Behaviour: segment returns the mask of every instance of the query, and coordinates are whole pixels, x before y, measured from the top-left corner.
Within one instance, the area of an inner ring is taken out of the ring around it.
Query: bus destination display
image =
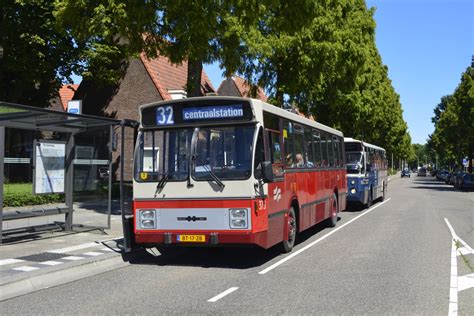
[[[178,103],[172,104],[166,103],[162,105],[158,104],[153,106],[146,107],[142,109],[142,124],[147,127],[160,126],[164,127],[203,122],[203,123],[213,121],[213,122],[224,121],[228,122],[235,121],[249,121],[253,119],[253,113],[249,103],[237,103],[234,101],[217,103],[207,100],[207,102]]]

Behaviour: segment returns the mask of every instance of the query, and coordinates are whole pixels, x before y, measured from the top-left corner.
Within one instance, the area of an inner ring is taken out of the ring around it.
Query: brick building
[[[220,85],[217,92],[221,96],[228,96],[247,97],[251,97],[250,90],[251,90],[250,86],[245,79],[235,75],[225,79]],[[261,87],[256,87],[257,91],[257,95],[256,99],[266,102],[268,98]]]
[[[179,65],[172,65],[167,58],[162,56],[152,59],[148,59],[145,54],[141,54],[139,58],[134,58],[130,60],[121,80],[115,86],[98,87],[89,81],[84,81],[80,84],[72,99],[82,101],[83,114],[103,116],[118,119],[139,119],[138,107],[144,104],[164,100],[186,98],[185,86],[187,81],[187,61]],[[125,180],[129,182],[132,178],[133,151],[136,135],[129,129],[125,135]],[[216,93],[206,73],[202,71],[201,91],[202,95]],[[118,142],[117,151],[113,153],[114,168],[116,179],[119,179],[118,172],[120,156],[120,142]],[[120,140],[120,128],[117,133]]]

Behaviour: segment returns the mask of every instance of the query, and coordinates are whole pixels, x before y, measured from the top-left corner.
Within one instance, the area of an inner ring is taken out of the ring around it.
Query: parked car
[[[408,168],[404,168],[406,169],[402,170],[401,175],[401,177],[409,177],[410,179],[410,170]]]
[[[449,184],[453,184],[456,189],[458,187],[464,173],[462,172],[453,172],[452,176],[451,174],[451,179],[449,179]]]
[[[420,169],[419,167],[418,174],[416,175],[421,176],[425,176],[426,178],[426,168],[422,167]]]
[[[445,181],[446,184],[450,184],[451,179],[452,175],[452,174],[453,173],[449,172],[446,174]]]
[[[459,185],[458,183],[458,188],[464,191],[465,190],[474,190],[474,174],[464,173],[461,178]]]
[[[437,173],[436,177],[438,180],[442,180],[444,181],[446,180],[446,176],[450,173],[446,170],[442,170]]]

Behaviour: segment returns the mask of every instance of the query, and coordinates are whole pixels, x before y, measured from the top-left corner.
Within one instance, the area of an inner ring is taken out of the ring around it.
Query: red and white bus
[[[280,243],[283,251],[288,252],[292,250],[296,234],[324,220],[332,226],[336,225],[338,213],[346,207],[347,186],[343,136],[341,132],[290,112],[254,99],[213,96],[161,102],[140,106],[140,123],[134,159],[133,204],[133,216],[128,216],[124,223],[126,242],[132,248],[148,248],[155,247],[162,252],[178,246],[188,246],[255,245],[266,249]]]

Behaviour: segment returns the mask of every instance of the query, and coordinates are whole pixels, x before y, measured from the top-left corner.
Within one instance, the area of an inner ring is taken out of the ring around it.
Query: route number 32
[[[170,106],[166,106],[164,107],[158,107],[156,110],[156,119],[157,125],[169,125],[174,124],[173,108]]]

